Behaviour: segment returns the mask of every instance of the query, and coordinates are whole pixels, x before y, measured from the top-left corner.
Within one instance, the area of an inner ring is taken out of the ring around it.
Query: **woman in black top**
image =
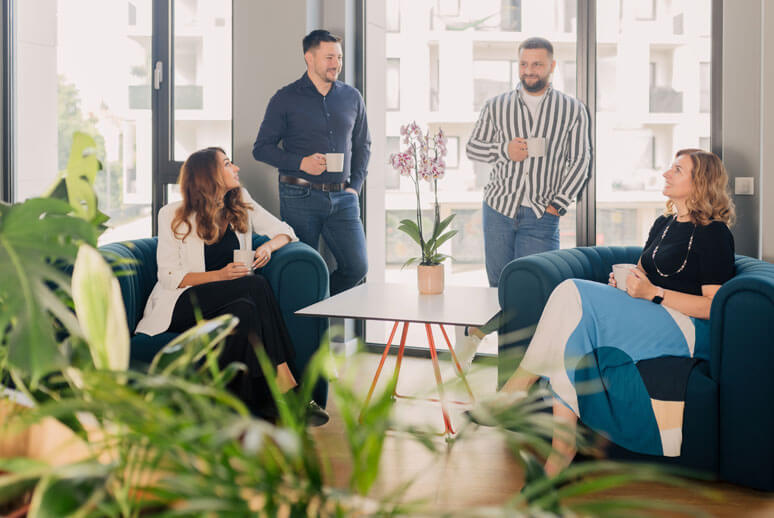
[[[615,289],[616,283],[611,272],[608,286],[590,281],[571,279],[560,284],[551,294],[532,340],[518,369],[501,389],[502,397],[491,404],[490,411],[496,411],[524,394],[541,377],[547,378],[556,397],[553,409],[556,419],[574,432],[578,417],[589,427],[602,433],[621,446],[636,452],[655,455],[678,456],[682,445],[683,402],[688,375],[695,362],[709,357],[708,322],[712,300],[717,291],[734,273],[734,241],[728,226],[734,221],[734,207],[726,191],[728,176],[719,157],[701,150],[687,149],[679,151],[671,168],[663,175],[666,181],[663,193],[668,197],[666,213],[654,223],[637,266],[626,279],[626,291]],[[548,457],[545,468],[548,475],[554,475],[568,465],[575,453],[575,439],[564,433],[554,433],[554,453]]]

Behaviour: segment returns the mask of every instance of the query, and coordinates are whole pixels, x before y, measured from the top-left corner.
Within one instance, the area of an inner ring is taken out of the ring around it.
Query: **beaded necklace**
[[[655,269],[660,276],[666,278],[678,274],[683,271],[687,263],[692,246],[696,227],[695,223],[690,237],[686,254],[681,266],[674,272],[669,274],[663,273],[656,264],[656,255],[660,245],[663,241],[672,223],[678,219],[676,213],[666,226],[657,245],[655,247],[651,256]]]

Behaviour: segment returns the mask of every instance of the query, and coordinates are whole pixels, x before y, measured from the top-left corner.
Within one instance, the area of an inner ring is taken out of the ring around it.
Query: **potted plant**
[[[457,234],[456,230],[446,231],[456,214],[452,214],[441,221],[437,187],[438,180],[444,177],[446,168],[445,159],[447,151],[446,145],[447,139],[441,128],[432,138],[429,131],[424,133],[417,123],[413,121],[400,129],[406,150],[390,155],[390,165],[402,175],[412,179],[416,197],[416,220],[406,219],[401,221],[398,229],[410,236],[420,246],[421,256],[411,258],[404,263],[403,267],[419,261],[417,270],[419,292],[423,294],[440,294],[444,288],[444,268],[442,262],[451,256],[438,252],[440,246]],[[431,183],[434,196],[433,208],[434,212],[433,223],[430,233],[426,232],[423,223],[420,184],[421,179]]]

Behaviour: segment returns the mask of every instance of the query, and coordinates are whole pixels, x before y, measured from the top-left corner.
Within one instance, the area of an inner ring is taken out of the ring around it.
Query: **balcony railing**
[[[199,110],[203,109],[203,87],[198,85],[177,85],[175,89],[174,101],[175,109],[180,109]],[[129,85],[129,108],[138,110],[151,109],[151,85]]]

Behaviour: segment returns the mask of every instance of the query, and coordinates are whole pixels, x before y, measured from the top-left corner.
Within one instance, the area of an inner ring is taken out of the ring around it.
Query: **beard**
[[[524,88],[529,92],[538,92],[542,90],[547,86],[548,82],[548,76],[544,77],[537,77],[532,85],[528,84],[526,80],[528,76],[521,76],[520,79]]]
[[[338,78],[339,72],[335,69],[323,68],[318,70],[318,76],[326,82],[331,83],[335,82]],[[329,77],[332,73],[333,78]]]

